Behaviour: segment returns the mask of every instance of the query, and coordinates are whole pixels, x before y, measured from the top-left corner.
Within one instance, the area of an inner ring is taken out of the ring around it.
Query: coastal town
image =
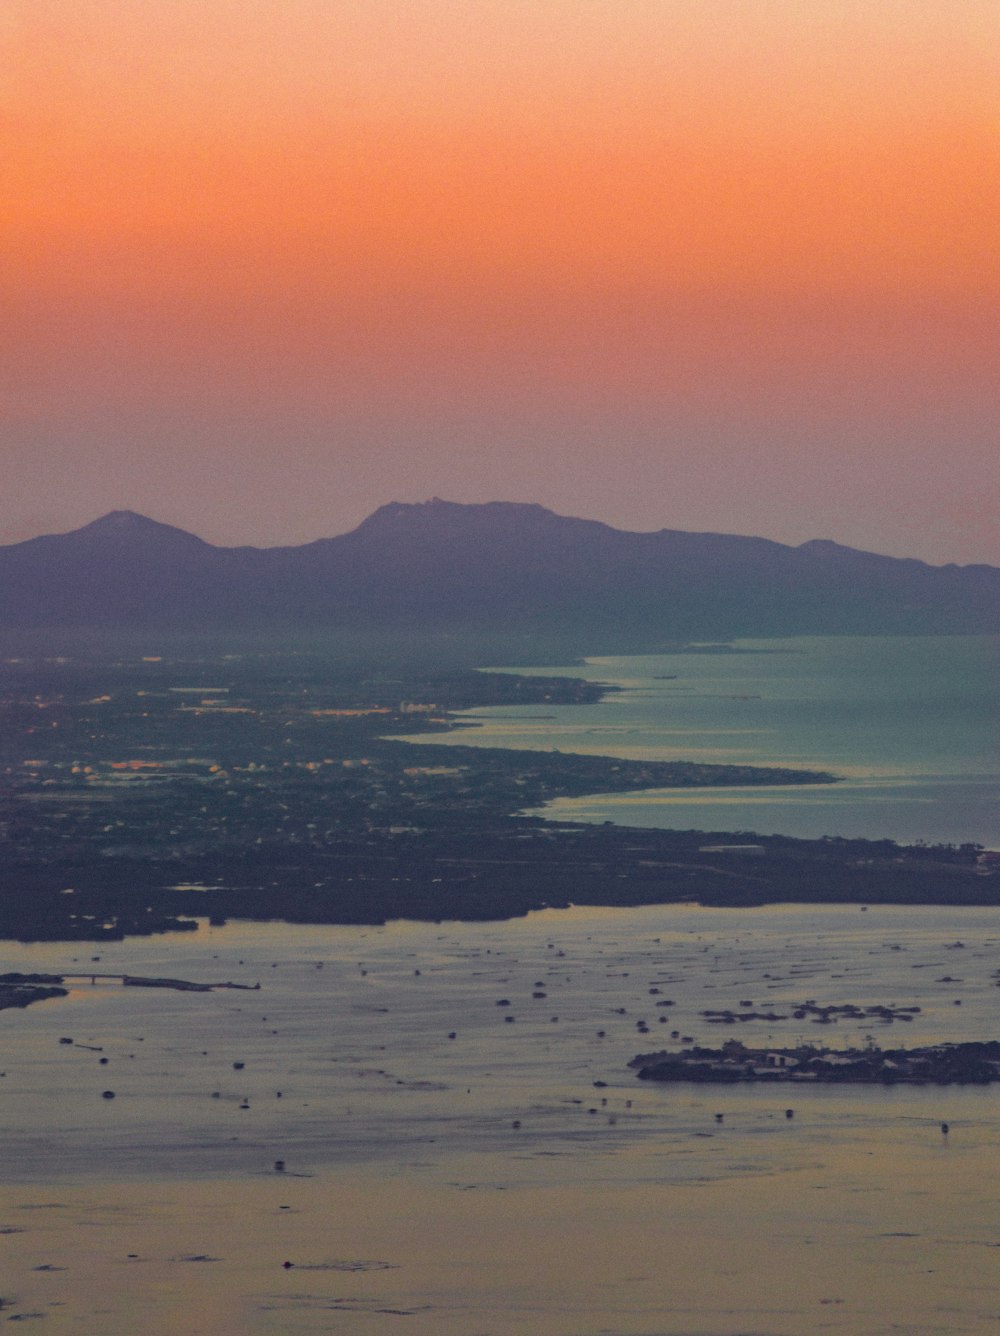
[[[4,854],[0,883],[0,938],[101,940],[196,928],[197,920],[276,919],[303,922],[380,923],[392,918],[492,920],[570,904],[640,904],[693,901],[747,906],[778,901],[995,904],[1000,892],[978,846],[899,846],[888,840],[802,839],[722,831],[655,830],[546,820],[537,811],[554,798],[655,788],[833,784],[835,775],[812,771],[456,745],[456,730],[474,731],[473,709],[503,704],[527,719],[546,718],[555,707],[588,705],[613,688],[580,679],[448,668],[346,668],[314,654],[274,653],[176,658],[155,654],[109,659],[8,659],[0,668],[0,833]]]

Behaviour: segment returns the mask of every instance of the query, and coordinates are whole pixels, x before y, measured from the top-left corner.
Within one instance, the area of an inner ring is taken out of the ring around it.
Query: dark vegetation
[[[9,658],[0,668],[0,840],[0,938],[90,940],[195,928],[196,917],[375,924],[393,918],[486,920],[575,903],[630,905],[682,901],[748,906],[778,901],[995,904],[998,879],[977,874],[975,847],[899,847],[889,841],[805,840],[715,832],[642,830],[550,822],[518,814],[559,796],[671,786],[833,782],[824,774],[435,745],[434,736],[455,726],[451,710],[508,703],[538,714],[558,704],[585,704],[600,697],[602,687],[575,679],[530,677],[447,668],[439,661],[407,669],[387,655],[376,673],[356,645],[339,653],[199,651],[113,655],[105,644],[100,652]],[[390,740],[399,732],[424,735],[417,743]]]

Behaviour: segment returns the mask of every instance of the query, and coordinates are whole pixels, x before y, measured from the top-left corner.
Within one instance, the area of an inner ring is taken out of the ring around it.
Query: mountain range
[[[180,529],[126,511],[115,511],[77,530],[0,547],[0,626],[177,630],[385,630],[407,634],[496,632],[516,636],[548,636],[593,652],[645,648],[686,639],[807,634],[975,634],[1000,632],[1000,567],[936,565],[859,551],[822,539],[791,546],[760,538],[680,531],[628,532],[591,520],[562,517],[536,504],[458,504],[435,499],[424,504],[385,504],[350,533],[289,548],[218,547]]]

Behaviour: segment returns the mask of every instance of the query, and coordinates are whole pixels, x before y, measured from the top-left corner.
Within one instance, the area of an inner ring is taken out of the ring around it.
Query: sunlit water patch
[[[705,830],[742,830],[816,838],[828,835],[1000,846],[1000,642],[994,637],[827,637],[735,642],[738,652],[588,659],[584,665],[516,670],[532,674],[574,674],[622,688],[596,705],[547,707],[548,719],[527,719],[514,706],[469,712],[476,726],[444,738],[443,742],[605,754],[631,758],[816,769],[836,772],[844,782],[822,788],[668,790],[562,800],[548,805],[544,814],[561,819]]]
[[[998,1087],[797,1088],[649,1086],[626,1067],[633,1054],[694,1040],[715,1046],[734,1034],[749,1044],[895,1045],[994,1037],[1000,928],[986,910],[780,907],[743,911],[660,905],[636,910],[547,911],[507,923],[325,927],[232,924],[183,937],[101,945],[5,946],[3,969],[146,974],[260,985],[259,991],[173,992],[82,981],[67,999],[0,1013],[4,1071],[0,1115],[6,1165],[0,1212],[10,1291],[54,1331],[91,1329],[99,1310],[102,1331],[307,1332],[383,1332],[391,1319],[422,1335],[472,1333],[764,1333],[994,1330],[997,1237],[991,1185],[998,1144]],[[801,1002],[920,1008],[908,1023],[852,1018],[821,1026],[793,1012]],[[726,1028],[705,1014],[748,1006],[771,1017]]]

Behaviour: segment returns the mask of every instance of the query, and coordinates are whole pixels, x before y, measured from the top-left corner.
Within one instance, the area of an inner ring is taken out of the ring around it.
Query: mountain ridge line
[[[0,626],[232,627],[395,627],[409,630],[488,628],[508,634],[554,634],[571,644],[638,645],[682,637],[786,636],[804,634],[989,634],[1000,632],[1000,568],[981,564],[933,566],[918,559],[886,556],[815,538],[795,547],[760,537],[679,530],[628,531],[594,520],[562,516],[538,504],[511,502],[465,504],[434,499],[421,503],[388,502],[347,533],[294,546],[225,547],[129,510],[115,510],[68,533],[43,535],[0,547]]]

